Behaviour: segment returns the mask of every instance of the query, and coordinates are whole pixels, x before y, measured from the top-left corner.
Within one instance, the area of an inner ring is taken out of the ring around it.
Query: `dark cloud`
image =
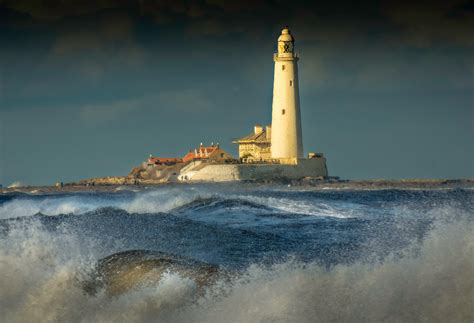
[[[206,3],[210,5],[216,6],[228,12],[252,12],[264,10],[271,10],[271,6],[275,4],[271,1],[261,0],[207,0]]]
[[[0,5],[29,15],[33,18],[38,20],[49,21],[61,19],[65,17],[78,16],[84,16],[107,10],[117,10],[134,11],[144,16],[152,16],[158,23],[165,23],[173,21],[177,18],[182,17],[197,18],[197,17],[218,15],[227,12],[233,13],[238,12],[256,12],[254,10],[271,9],[269,1],[255,0],[232,0],[228,1],[214,0],[143,0],[136,1],[132,0],[50,0],[1,0]]]
[[[88,17],[111,11],[129,15],[136,20],[150,18],[158,24],[167,24],[178,23],[183,25],[186,33],[200,32],[204,35],[213,36],[249,32],[250,28],[258,30],[291,22],[297,25],[299,30],[308,30],[303,33],[325,40],[352,38],[353,34],[381,32],[384,37],[392,37],[393,41],[397,41],[419,47],[428,46],[434,42],[442,42],[468,46],[474,46],[474,9],[469,0],[401,1],[377,1],[353,2],[349,1],[323,2],[260,0],[142,0],[95,0],[0,0],[0,6],[27,15],[37,22],[49,23],[67,18]],[[82,20],[76,20],[76,24],[81,24]]]
[[[69,0],[65,1],[61,0],[0,0],[0,5],[16,10],[16,11],[28,14],[35,19],[49,21],[63,18],[69,16],[77,16],[86,15],[100,11],[130,5],[131,1],[99,0]]]
[[[383,7],[383,11],[391,20],[395,24],[401,28],[400,38],[402,42],[419,47],[428,47],[435,43],[445,43],[454,44],[462,46],[474,46],[474,9],[471,1],[459,0],[450,1],[436,0],[434,1],[399,1],[388,3]]]

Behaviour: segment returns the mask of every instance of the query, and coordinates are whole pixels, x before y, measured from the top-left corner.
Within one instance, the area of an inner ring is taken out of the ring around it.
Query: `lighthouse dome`
[[[283,28],[281,34],[278,39],[278,42],[293,42],[294,40],[293,36],[291,35],[288,27],[287,26]]]

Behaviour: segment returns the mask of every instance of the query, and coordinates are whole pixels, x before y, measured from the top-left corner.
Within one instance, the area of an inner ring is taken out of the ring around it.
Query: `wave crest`
[[[176,188],[167,190],[155,190],[148,192],[135,193],[131,192],[123,192],[112,194],[86,194],[64,195],[18,196],[7,200],[0,204],[0,220],[32,216],[38,213],[52,216],[56,215],[73,214],[77,215],[87,213],[105,207],[119,208],[130,213],[146,214],[167,213],[205,212],[226,212],[230,210],[235,211],[266,214],[270,213],[303,215],[327,217],[346,218],[359,217],[366,212],[365,207],[354,203],[331,203],[319,199],[311,200],[304,200],[287,197],[262,196],[256,192],[252,194],[235,194],[235,192],[221,192],[189,189],[185,190]]]
[[[109,297],[104,292],[92,297],[86,294],[78,283],[93,264],[90,249],[79,247],[74,237],[67,232],[56,232],[54,236],[43,230],[40,225],[29,224],[10,231],[6,237],[0,239],[0,304],[3,320],[10,322],[37,321],[125,321],[142,322],[146,321],[247,322],[278,321],[317,322],[340,321],[354,322],[411,321],[473,322],[474,278],[472,274],[474,266],[474,239],[472,222],[467,221],[440,224],[426,237],[421,245],[415,244],[405,251],[401,257],[388,257],[382,262],[370,264],[360,262],[350,265],[337,265],[329,269],[313,263],[307,264],[291,261],[271,266],[254,264],[230,281],[223,281],[206,295],[193,302],[189,302],[195,295],[193,284],[184,277],[169,272],[159,284],[134,289],[117,297]]]

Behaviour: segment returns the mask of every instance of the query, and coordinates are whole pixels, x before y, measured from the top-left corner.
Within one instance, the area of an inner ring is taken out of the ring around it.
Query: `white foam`
[[[189,191],[184,189],[172,188],[167,190],[158,190],[146,192],[137,195],[131,202],[123,203],[120,207],[130,213],[147,213],[168,212],[173,209],[189,203],[202,197],[198,192]]]
[[[200,199],[214,198],[227,199],[239,199],[264,206],[277,213],[285,213],[306,215],[318,217],[353,218],[365,217],[375,207],[348,201],[334,201],[321,198],[306,198],[302,199],[290,194],[283,197],[268,196],[256,190],[248,189],[244,190],[232,187],[191,186],[187,187],[181,186],[177,187],[173,186],[122,195],[118,198],[111,195],[97,194],[77,194],[65,196],[58,195],[36,196],[16,198],[0,205],[0,219],[14,218],[33,215],[39,212],[47,215],[70,214],[80,214],[98,209],[102,207],[113,207],[120,208],[130,213],[150,213],[169,212],[176,208]],[[386,208],[389,212],[412,214],[419,211],[424,212],[423,207],[405,207],[399,203],[390,208]],[[269,192],[279,192],[277,189]],[[432,205],[435,201],[430,200]]]
[[[227,291],[225,296],[216,291],[194,303],[186,300],[194,296],[193,283],[172,274],[166,275],[159,285],[136,289],[117,297],[109,297],[102,293],[95,296],[89,296],[83,292],[77,279],[80,272],[88,262],[83,260],[88,251],[78,248],[75,239],[66,233],[56,233],[53,237],[36,226],[14,229],[6,239],[0,239],[0,307],[2,311],[1,321],[11,322],[51,321],[56,322],[115,322],[119,321],[136,322],[158,321],[163,322],[322,322],[338,321],[349,322],[380,322],[384,321],[401,322],[473,322],[472,301],[474,294],[474,277],[472,273],[474,266],[474,239],[472,222],[459,222],[439,225],[420,246],[414,245],[418,252],[413,253],[408,249],[403,259],[393,258],[378,264],[366,264],[340,265],[328,270],[315,264],[303,264],[291,261],[268,268],[257,265],[252,266],[241,276],[234,279],[230,283],[222,282]]]
[[[80,214],[97,209],[102,206],[106,206],[112,203],[104,203],[105,201],[90,199],[86,199],[77,196],[75,197],[47,197],[40,199],[30,199],[26,198],[16,199],[6,202],[0,206],[0,219],[14,218],[27,216],[31,216],[40,212],[41,213],[47,215],[70,214]]]
[[[373,265],[358,263],[350,266],[340,265],[328,271],[316,265],[303,265],[291,262],[268,268],[257,266],[251,267],[240,281],[234,283],[233,291],[230,295],[209,306],[205,312],[197,308],[188,315],[198,322],[213,322],[224,321],[228,318],[233,322],[260,321],[295,322],[418,322],[422,321],[453,322],[471,322],[474,317],[472,309],[472,300],[474,296],[474,262],[472,224],[468,224],[469,230],[458,223],[435,230],[425,242],[418,254],[407,253],[404,259],[391,258],[380,264]]]
[[[16,182],[12,182],[7,188],[19,188],[24,186],[24,184],[18,181],[14,181]]]
[[[122,209],[130,213],[152,213],[167,212],[201,198],[209,198],[217,195],[212,192],[203,191],[191,189],[170,188],[168,189],[152,190],[143,192],[119,199],[115,198],[105,197],[101,194],[91,195],[84,195],[78,194],[71,196],[60,196],[56,195],[34,198],[17,198],[6,202],[0,205],[0,219],[14,218],[27,216],[31,216],[40,212],[43,214],[52,216],[62,214],[81,214],[95,210],[102,207],[114,207]]]
[[[360,208],[359,205],[352,203],[347,203],[337,202],[337,206],[318,200],[313,201],[287,198],[266,197],[262,197],[251,195],[236,195],[233,197],[245,200],[272,208],[278,212],[294,214],[328,217],[343,218],[350,218],[357,217],[357,212]]]

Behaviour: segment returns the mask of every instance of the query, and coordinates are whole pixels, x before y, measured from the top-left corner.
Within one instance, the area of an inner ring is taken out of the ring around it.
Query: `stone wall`
[[[190,181],[213,181],[217,182],[239,180],[240,178],[239,169],[240,164],[209,164],[197,171],[190,171],[188,177]]]
[[[300,179],[306,177],[327,177],[328,175],[325,158],[313,158],[311,159],[298,159],[298,165],[278,164],[211,164],[207,165],[198,171],[190,172],[188,177],[190,181],[212,181],[217,182],[239,180],[269,180],[282,178],[289,179]]]

